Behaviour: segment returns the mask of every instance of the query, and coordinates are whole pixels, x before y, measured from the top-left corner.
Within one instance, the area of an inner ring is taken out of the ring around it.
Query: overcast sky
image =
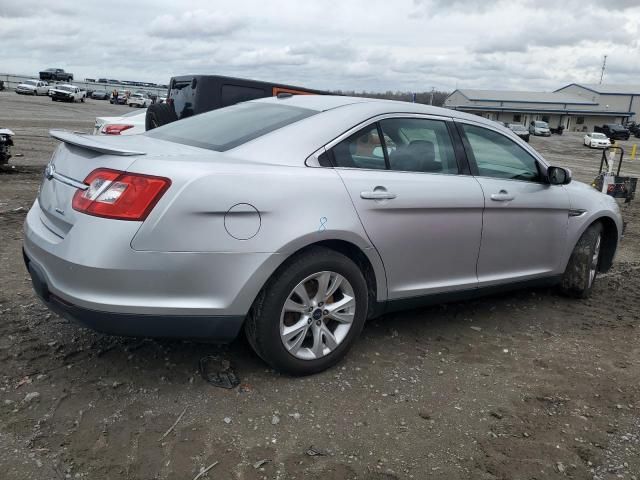
[[[571,82],[598,83],[603,55],[608,54],[605,83],[640,83],[640,0],[338,0],[311,1],[261,0],[208,1],[202,0],[113,0],[101,2],[70,0],[0,0],[0,73],[36,74],[41,69],[58,66],[74,73],[76,79],[100,77],[166,83],[172,75],[195,73],[221,74],[275,81],[322,89],[426,91],[433,87],[449,91],[457,87],[532,90],[552,90]]]

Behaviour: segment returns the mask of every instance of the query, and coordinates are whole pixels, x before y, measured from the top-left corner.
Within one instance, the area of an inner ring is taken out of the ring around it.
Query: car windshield
[[[141,98],[143,97],[143,95],[138,93],[134,93],[136,94],[132,94],[132,97]]]
[[[226,151],[249,141],[318,113],[314,110],[270,103],[259,103],[247,102],[189,117],[163,126],[146,133],[150,137],[217,151]]]
[[[611,124],[613,125],[609,125],[609,128],[612,130],[622,130],[625,128],[621,126],[623,125]]]
[[[597,139],[605,139],[607,138],[606,135],[605,135],[601,133],[591,133],[591,137]]]
[[[36,81],[28,80],[29,81],[25,81],[24,84],[34,86],[38,85]]]
[[[72,88],[68,86],[58,86],[57,89],[60,90],[71,92],[72,90]]]
[[[524,131],[527,129],[521,124],[509,124],[509,128],[514,131]]]
[[[546,122],[540,121],[536,121],[535,123],[535,127],[542,128],[548,128],[548,124]]]

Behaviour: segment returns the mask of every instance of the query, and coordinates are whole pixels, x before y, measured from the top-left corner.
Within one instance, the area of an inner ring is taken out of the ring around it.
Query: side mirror
[[[551,185],[565,185],[570,183],[572,179],[571,172],[568,168],[557,167],[552,166],[548,168],[547,173],[548,180]]]

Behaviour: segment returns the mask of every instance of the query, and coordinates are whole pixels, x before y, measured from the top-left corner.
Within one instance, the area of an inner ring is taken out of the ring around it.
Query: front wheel
[[[561,290],[567,295],[578,298],[586,298],[590,296],[598,271],[602,238],[602,226],[599,222],[591,225],[583,234],[580,238],[574,249],[562,278],[561,286]]]
[[[367,316],[368,304],[368,293],[366,281],[357,265],[347,257],[335,251],[321,247],[315,247],[287,262],[267,284],[254,303],[245,324],[245,331],[249,342],[259,356],[277,370],[294,375],[308,375],[322,371],[332,366],[344,356],[360,334]]]

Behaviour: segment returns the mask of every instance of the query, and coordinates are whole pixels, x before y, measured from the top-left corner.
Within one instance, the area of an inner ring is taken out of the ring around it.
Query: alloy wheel
[[[283,344],[289,353],[297,358],[305,360],[313,360],[326,356],[336,349],[346,338],[355,318],[356,306],[356,300],[352,286],[346,278],[336,272],[322,271],[310,275],[297,284],[289,294],[282,309],[280,320],[280,334]]]

